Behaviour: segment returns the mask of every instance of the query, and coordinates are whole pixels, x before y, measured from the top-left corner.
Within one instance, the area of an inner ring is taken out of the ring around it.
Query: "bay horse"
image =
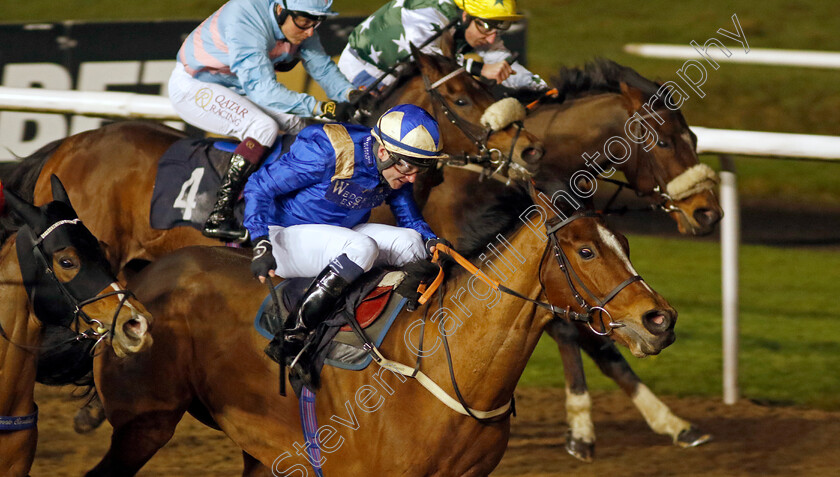
[[[459,394],[464,405],[448,408],[419,384],[389,369],[373,366],[358,372],[325,366],[317,399],[324,474],[344,476],[476,476],[489,474],[502,458],[510,432],[509,406],[514,388],[550,317],[537,311],[541,305],[567,315],[566,309],[592,318],[591,326],[607,329],[612,337],[639,357],[658,353],[673,341],[676,311],[637,275],[626,254],[626,241],[608,228],[601,217],[591,213],[558,214],[550,197],[535,193],[503,197],[476,220],[468,257],[485,253],[490,245],[498,246],[505,261],[515,264],[500,281],[517,296],[480,284],[479,273],[452,272],[439,292],[441,308],[432,301],[414,311],[402,311],[378,350],[388,360],[415,365],[448,396]],[[272,471],[273,475],[308,475],[306,458],[301,457],[300,416],[297,399],[277,394],[278,368],[262,351],[266,341],[253,329],[254,317],[267,291],[250,275],[248,254],[224,247],[188,247],[159,258],[130,280],[131,287],[156,316],[156,347],[150,352],[121,361],[104,354],[95,360],[95,376],[109,421],[114,427],[110,451],[88,475],[133,475],[170,439],[177,424],[187,410],[206,423],[219,426],[246,454],[246,473]],[[503,262],[482,261],[482,271],[492,277]],[[422,364],[416,350],[421,339],[425,343]],[[466,416],[467,409],[486,419],[483,423]],[[591,301],[599,303],[605,313],[596,313]],[[417,329],[426,316],[431,316],[425,328]]]
[[[57,327],[71,329],[71,340],[85,340],[90,346],[75,346],[76,351],[85,355],[92,351],[123,357],[146,350],[153,342],[149,330],[151,317],[142,305],[124,288],[118,284],[96,240],[78,219],[60,182],[53,175],[52,182],[54,200],[39,208],[24,201],[7,189],[4,194],[8,208],[23,220],[23,226],[16,231],[5,229],[10,217],[4,217],[4,241],[0,251],[0,476],[27,476],[34,458],[37,440],[37,407],[33,401],[39,351],[44,350],[45,336]],[[103,342],[111,344],[108,351],[96,347]]]
[[[49,175],[57,174],[77,204],[79,215],[94,234],[107,245],[107,254],[116,271],[123,271],[131,261],[150,261],[172,250],[189,245],[222,245],[219,241],[205,237],[197,229],[182,226],[166,230],[152,229],[149,223],[151,199],[156,178],[158,160],[173,143],[184,137],[182,132],[156,123],[128,121],[114,123],[51,143],[24,160],[6,184],[24,194],[31,193],[37,205],[49,198]],[[441,112],[435,116],[440,124],[445,153],[475,157],[490,156],[502,150],[504,158],[528,170],[535,167],[543,153],[542,146],[535,137],[513,123],[495,131],[483,126],[478,122],[495,101],[488,89],[467,75],[460,75],[447,83],[446,89],[436,89],[452,104],[451,111],[459,118],[454,124]],[[439,55],[427,55],[415,50],[415,63],[422,74],[405,79],[387,99],[388,104],[405,102],[418,105],[429,111],[439,111],[431,104],[437,100],[431,96],[423,82],[423,78],[439,79],[459,68],[455,61]]]
[[[700,164],[696,150],[696,140],[679,109],[672,110],[666,102],[667,96],[660,85],[643,77],[630,68],[605,60],[598,60],[580,69],[563,69],[553,82],[559,93],[556,99],[545,98],[525,121],[526,128],[539,136],[547,148],[535,178],[546,182],[571,177],[578,171],[590,171],[597,178],[599,168],[587,165],[587,158],[597,157],[598,167],[608,171],[612,166],[627,178],[626,186],[668,213],[676,222],[681,233],[699,235],[710,232],[723,215],[715,193],[716,176],[709,168]],[[585,327],[560,320],[552,320],[545,330],[558,344],[563,363],[567,393],[566,407],[570,429],[567,435],[566,448],[570,454],[586,462],[594,458],[595,435],[591,417],[591,399],[588,393],[580,354],[582,348],[591,356],[603,373],[615,381],[637,406],[649,425],[655,432],[670,436],[675,444],[684,447],[700,445],[712,437],[676,415],[644,385],[609,339],[594,334]],[[424,214],[433,230],[445,237],[460,237],[463,225],[476,206],[504,192],[505,186],[501,181],[483,180],[473,168],[445,167],[442,184],[430,191]],[[620,164],[607,160],[604,146],[610,138],[627,135],[625,127],[632,118],[646,116],[652,142],[645,145],[630,141],[632,148]],[[374,221],[392,222],[389,210],[380,207],[374,213]],[[583,206],[589,197],[571,196]]]

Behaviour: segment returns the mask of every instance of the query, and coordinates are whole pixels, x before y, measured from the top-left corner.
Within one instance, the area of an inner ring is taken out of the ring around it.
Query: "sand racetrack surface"
[[[840,476],[840,413],[801,408],[760,405],[744,400],[732,406],[724,405],[720,400],[699,398],[662,398],[675,413],[714,435],[714,441],[696,448],[682,449],[672,445],[669,438],[653,434],[625,396],[617,391],[593,396],[594,418],[598,440],[595,463],[578,462],[564,451],[564,393],[562,389],[521,388],[516,392],[518,415],[513,421],[512,434],[506,455],[492,476],[523,476],[536,477],[561,475],[610,477],[659,476]],[[69,400],[69,388],[48,388],[40,385],[35,389],[40,411],[38,451],[31,476],[79,476],[94,466],[106,451],[110,436],[110,426],[105,424],[92,434],[81,436],[72,431],[72,418],[80,401]],[[240,452],[222,433],[208,429],[188,415],[179,426],[172,441],[147,464],[139,476],[238,476],[241,472]]]

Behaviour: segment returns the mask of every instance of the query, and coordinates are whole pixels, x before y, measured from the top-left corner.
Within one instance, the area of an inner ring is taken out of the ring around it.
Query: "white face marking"
[[[615,252],[615,254],[621,258],[627,271],[632,275],[638,275],[627,255],[624,251],[618,238],[608,229],[603,224],[597,224],[598,230],[602,242],[608,247]],[[643,279],[642,282],[649,292],[653,292]]]
[[[124,305],[125,306],[131,310],[133,316],[140,315],[140,312],[134,307],[133,306],[129,300],[125,300]],[[115,291],[126,291],[121,287],[116,283],[116,282],[112,282],[110,286]]]

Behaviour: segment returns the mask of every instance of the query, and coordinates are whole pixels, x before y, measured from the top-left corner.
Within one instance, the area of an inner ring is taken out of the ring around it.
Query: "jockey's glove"
[[[313,115],[316,119],[328,121],[345,122],[351,118],[355,112],[356,107],[352,104],[347,102],[324,101],[317,103],[313,112]]]
[[[261,236],[253,239],[253,256],[250,268],[254,277],[269,277],[269,272],[276,269],[277,265],[274,257],[271,243],[268,236]]]
[[[444,245],[450,248],[454,249],[451,243],[446,239],[438,237],[434,237],[427,240],[425,244],[426,249],[432,254],[434,246],[439,244]]]

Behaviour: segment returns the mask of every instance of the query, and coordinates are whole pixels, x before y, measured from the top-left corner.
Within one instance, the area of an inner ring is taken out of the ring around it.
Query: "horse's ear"
[[[625,107],[629,114],[631,115],[642,109],[644,102],[641,90],[628,86],[625,82],[621,82],[620,87]]]
[[[4,192],[6,203],[12,211],[16,213],[23,221],[31,226],[37,226],[41,221],[42,216],[41,211],[39,208],[27,202],[9,190],[7,188]]]
[[[54,200],[63,202],[64,203],[72,208],[72,204],[70,202],[69,197],[63,185],[57,175],[53,174],[51,176],[51,183],[53,198]]]
[[[441,34],[439,45],[443,56],[447,58],[454,58],[455,54],[454,37],[451,29],[450,29]]]

